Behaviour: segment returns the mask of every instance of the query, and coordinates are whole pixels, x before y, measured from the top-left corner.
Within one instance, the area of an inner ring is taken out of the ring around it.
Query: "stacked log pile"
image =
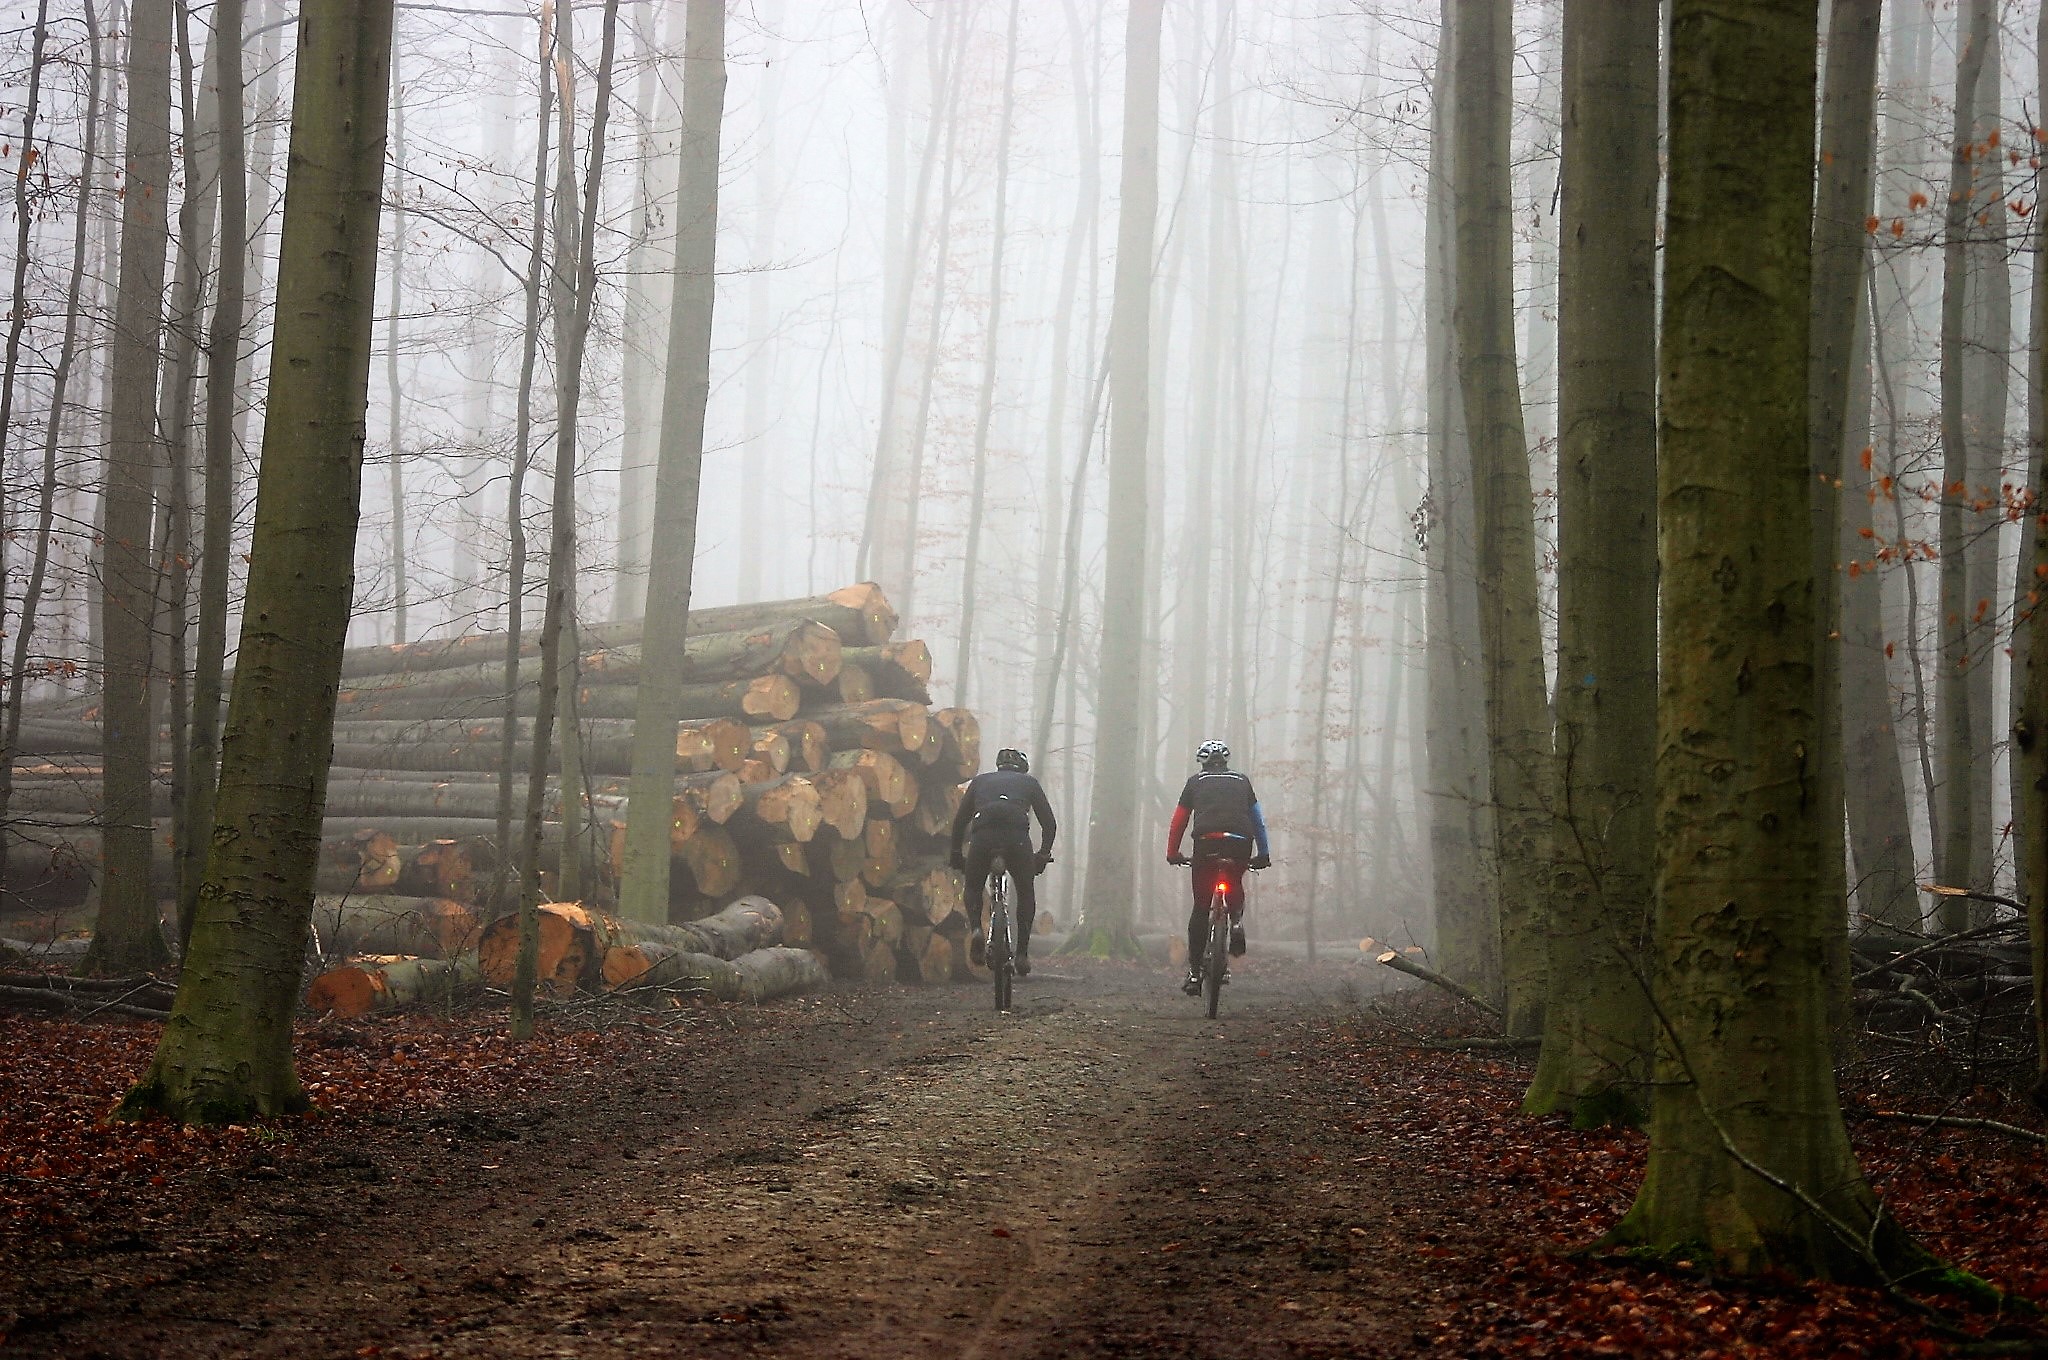
[[[961,876],[946,865],[946,842],[962,782],[979,768],[979,725],[966,709],[931,709],[931,653],[922,641],[894,639],[897,616],[877,587],[863,583],[821,597],[699,610],[692,613],[670,817],[672,922],[692,922],[753,894],[780,904],[782,938],[825,957],[836,974],[870,980],[942,981],[966,974]],[[388,986],[420,993],[470,985],[489,970],[461,962],[510,860],[495,835],[507,721],[522,809],[539,667],[538,644],[526,647],[508,720],[502,640],[488,635],[352,650],[344,656],[319,884],[322,893],[378,905],[350,914],[354,932],[333,928],[367,952],[417,955],[426,960]],[[574,696],[581,750],[574,777],[548,781],[542,860],[552,870],[565,850],[564,809],[581,807],[582,898],[597,909],[614,899],[627,815],[626,792],[640,656],[638,621],[584,629]],[[27,717],[12,809],[25,823],[7,836],[12,891],[98,865],[98,723],[90,705],[45,705]],[[648,970],[689,970],[707,951],[646,939]],[[161,786],[154,814],[168,833],[169,787]],[[158,868],[160,885],[172,882],[167,847]]]

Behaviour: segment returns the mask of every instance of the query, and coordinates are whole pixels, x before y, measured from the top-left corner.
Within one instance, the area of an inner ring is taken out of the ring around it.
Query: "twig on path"
[[[2001,1121],[1969,1117],[1921,1114],[1905,1112],[1869,1110],[1848,1111],[1857,1117],[1910,1124],[1932,1128],[1953,1128],[1992,1131],[2039,1145],[2048,1145],[2048,1135]]]
[[[1504,1020],[1502,1012],[1495,1006],[1466,986],[1409,958],[1398,951],[1389,950],[1379,956],[1378,961],[1381,965],[1417,978],[1443,989],[1484,1013],[1498,1023]]]

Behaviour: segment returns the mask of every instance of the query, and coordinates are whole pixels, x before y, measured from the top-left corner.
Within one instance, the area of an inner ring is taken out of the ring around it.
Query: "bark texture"
[[[1830,909],[1819,901],[1820,810],[1811,793],[1818,736],[1806,395],[1817,7],[1760,0],[1673,0],[1659,500],[1663,550],[1657,791],[1659,873],[1656,933],[1664,1046],[1644,1186],[1612,1238],[1662,1252],[1710,1252],[1722,1269],[1869,1280],[1892,1270],[1911,1250],[1884,1219],[1853,1158],[1836,1098],[1823,967]]]
[[[1456,205],[1457,276],[1454,289],[1459,381],[1473,463],[1478,509],[1479,620],[1485,679],[1488,746],[1498,856],[1502,971],[1507,1028],[1516,1035],[1541,1033],[1547,959],[1542,931],[1553,861],[1552,748],[1536,574],[1533,498],[1516,360],[1511,183],[1509,169],[1513,45],[1510,0],[1468,0],[1460,5],[1452,39],[1459,98],[1453,126],[1453,182]]]
[[[303,1110],[308,1105],[292,1063],[291,1034],[317,869],[333,716],[351,600],[353,554],[359,516],[393,9],[392,0],[307,0],[300,10],[296,88],[280,260],[277,320],[245,616],[223,745],[222,775],[206,873],[178,997],[151,1068],[122,1106],[130,1116],[156,1109],[188,1122],[215,1124]]]
[[[1656,579],[1656,274],[1658,13],[1634,0],[1567,0],[1564,11],[1559,353],[1559,786],[1562,792],[1544,1043],[1525,1107],[1533,1113],[1568,1112],[1581,1124],[1640,1121],[1652,1029],[1641,974],[1654,868],[1651,777],[1656,739],[1656,595],[1643,584]]]

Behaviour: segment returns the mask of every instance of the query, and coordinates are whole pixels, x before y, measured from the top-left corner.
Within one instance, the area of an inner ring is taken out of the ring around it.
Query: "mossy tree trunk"
[[[682,123],[673,292],[656,477],[656,496],[642,652],[642,680],[637,690],[627,834],[621,869],[621,914],[628,919],[660,923],[668,920],[669,828],[679,702],[685,679],[685,637],[691,588],[710,371],[720,135],[726,91],[724,0],[689,0],[686,12]]]
[[[1550,963],[1543,1049],[1524,1107],[1532,1113],[1568,1112],[1580,1123],[1641,1122],[1648,1071],[1650,1012],[1642,978],[1655,853],[1650,811],[1656,731],[1656,595],[1643,584],[1656,578],[1656,279],[1658,11],[1635,0],[1566,0],[1563,16],[1563,123],[1559,303],[1559,764],[1558,875],[1547,933]]]
[[[1461,0],[1452,36],[1457,105],[1452,134],[1457,253],[1454,308],[1459,376],[1478,504],[1479,616],[1498,865],[1505,1023],[1512,1034],[1541,1033],[1547,958],[1541,929],[1552,871],[1552,741],[1536,573],[1533,495],[1516,359],[1510,147],[1513,45],[1510,0]]]
[[[271,374],[244,619],[223,744],[222,769],[207,868],[180,988],[152,1066],[121,1107],[130,1116],[158,1110],[187,1122],[216,1124],[303,1110],[307,1104],[292,1062],[291,1031],[313,898],[341,656],[349,619],[360,500],[387,109],[392,0],[306,0],[302,6]]]
[[[1708,1252],[1722,1269],[1866,1280],[1922,1260],[1884,1218],[1847,1141],[1836,1094],[1823,966],[1831,905],[1820,899],[1813,556],[1806,408],[1817,15],[1813,0],[1674,0],[1671,45],[1659,503],[1663,557],[1656,819],[1660,857],[1655,928],[1664,1044],[1644,1184],[1612,1240],[1660,1251]]]

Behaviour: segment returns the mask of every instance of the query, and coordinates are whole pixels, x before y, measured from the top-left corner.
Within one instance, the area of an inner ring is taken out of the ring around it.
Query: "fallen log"
[[[860,835],[867,821],[869,796],[867,782],[857,770],[828,768],[809,776],[819,796],[821,816],[824,824],[844,839],[852,839]]]
[[[902,908],[906,920],[920,921],[934,928],[964,912],[964,875],[942,862],[928,862],[901,867],[877,888]]]
[[[82,1017],[102,1013],[159,1021],[168,1021],[169,1010],[135,1005],[104,998],[50,990],[0,985],[0,1002],[42,1009],[85,1013]]]
[[[764,897],[751,896],[739,899],[714,914],[679,925],[661,925],[629,921],[597,913],[586,913],[587,925],[593,936],[593,954],[600,960],[596,984],[608,991],[630,985],[650,966],[658,949],[729,960],[782,941],[787,917],[781,907]]]
[[[832,628],[846,646],[879,645],[889,640],[899,621],[895,610],[889,604],[880,587],[869,581],[841,588],[823,596],[791,600],[740,604],[690,611],[689,624],[692,636],[701,631],[734,631],[805,619],[816,620]]]
[[[653,989],[710,995],[724,1002],[760,1002],[826,985],[829,976],[822,960],[809,950],[778,946],[754,951],[729,961],[652,944],[643,947],[646,964],[640,971],[618,984],[617,990]]]
[[[846,706],[862,704],[874,700],[877,696],[875,681],[867,668],[857,663],[842,663],[841,671],[832,685],[824,687],[816,696],[819,704],[823,706],[839,705]]]
[[[476,915],[465,904],[442,898],[397,896],[392,894],[316,895],[311,923],[318,950],[328,956],[377,953],[449,958],[475,945],[480,926]]]
[[[448,960],[417,958],[384,965],[353,963],[330,969],[313,979],[307,990],[305,1006],[315,1014],[347,1019],[420,1005],[456,1002],[481,991],[485,982],[476,950],[469,950]]]
[[[902,700],[878,699],[863,703],[820,707],[805,715],[822,728],[835,753],[858,748],[915,756],[935,734],[928,713],[922,706]]]
[[[1501,1010],[1463,984],[1417,962],[1398,951],[1390,950],[1378,955],[1378,963],[1441,988],[1486,1014],[1498,1023],[1502,1018]]]
[[[842,652],[844,666],[859,666],[870,680],[874,697],[905,700],[928,707],[931,703],[929,684],[932,672],[932,661],[929,649],[923,641],[910,639],[866,647],[848,647]]]
[[[948,767],[956,780],[970,780],[980,769],[980,730],[978,720],[972,712],[964,708],[941,708],[932,714],[932,720],[943,735],[941,741],[945,757],[938,762],[943,769]]]
[[[920,784],[920,796],[911,818],[911,825],[920,833],[927,836],[950,838],[952,825],[964,793],[963,785],[948,778],[943,782],[936,782],[928,778]]]
[[[916,807],[920,789],[899,760],[885,751],[869,749],[841,750],[831,758],[830,767],[836,770],[849,770],[859,775],[867,787],[870,804],[881,804],[892,817],[902,818]]]
[[[826,767],[832,750],[823,726],[806,718],[792,721],[754,729],[755,739],[754,748],[757,755],[764,734],[773,733],[780,737],[787,753],[783,769],[801,773],[814,773]]]
[[[687,870],[690,884],[698,896],[715,899],[725,898],[737,890],[741,881],[741,858],[736,844],[726,827],[703,823],[697,830],[675,853],[676,861]],[[687,885],[673,884],[679,889]]]
[[[919,926],[906,922],[903,937],[898,947],[899,978],[907,982],[932,984],[949,983],[953,979],[955,946],[947,936],[927,926]]]
[[[729,823],[737,839],[757,844],[789,842],[805,844],[813,839],[822,823],[821,798],[815,786],[804,775],[785,775],[769,781],[745,786],[742,812]]]

